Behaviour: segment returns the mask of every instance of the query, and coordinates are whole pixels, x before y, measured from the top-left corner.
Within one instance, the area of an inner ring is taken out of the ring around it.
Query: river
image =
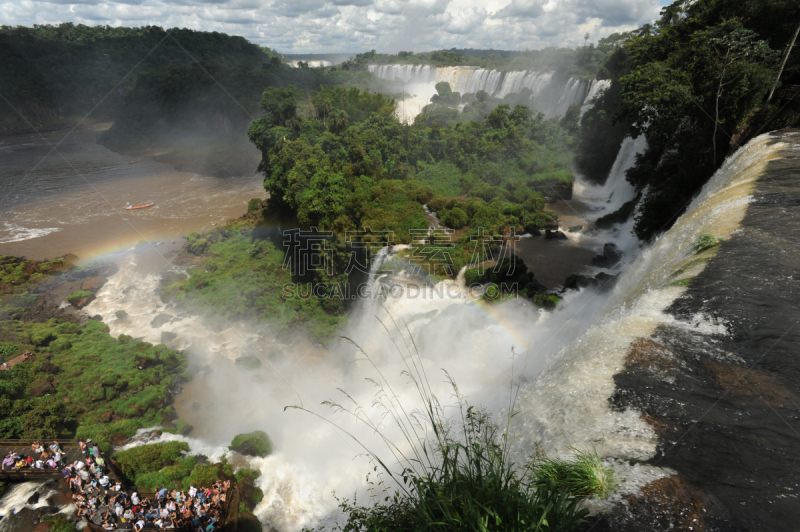
[[[0,137],[0,252],[36,260],[50,259],[69,253],[77,255],[84,262],[143,242],[166,241],[243,215],[248,199],[265,196],[261,178],[255,174],[225,179],[179,171],[168,165],[144,158],[132,165],[130,158],[111,151],[95,141],[110,124],[98,124],[70,133],[65,131]],[[125,203],[155,202],[155,207],[136,211],[125,211]]]

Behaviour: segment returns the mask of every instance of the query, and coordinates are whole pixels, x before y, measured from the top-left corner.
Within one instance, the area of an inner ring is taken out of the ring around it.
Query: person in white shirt
[[[189,491],[189,496],[190,498],[194,498],[195,497],[197,493],[197,489],[193,486],[190,486]]]
[[[131,501],[134,506],[139,504],[140,503],[140,499],[137,492],[133,492],[131,499]]]
[[[134,526],[134,530],[137,532],[139,532],[143,529],[145,525],[145,521],[141,519],[140,520],[136,522]]]

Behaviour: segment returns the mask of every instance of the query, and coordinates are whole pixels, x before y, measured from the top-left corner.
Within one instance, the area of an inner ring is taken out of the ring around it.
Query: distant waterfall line
[[[501,98],[513,93],[518,93],[527,88],[531,90],[535,108],[545,114],[547,118],[564,115],[571,105],[578,105],[581,109],[581,115],[590,107],[589,102],[611,84],[608,80],[564,78],[551,71],[500,71],[468,66],[438,67],[427,65],[389,65],[368,65],[369,71],[381,79],[402,83],[408,87],[410,92],[417,93],[413,96],[428,103],[435,90],[435,84],[444,81],[448,82],[452,90],[461,94],[476,93],[482,90],[494,97]]]

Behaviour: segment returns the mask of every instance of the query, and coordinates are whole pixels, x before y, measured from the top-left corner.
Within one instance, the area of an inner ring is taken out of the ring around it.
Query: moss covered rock
[[[244,455],[264,457],[272,453],[272,443],[266,432],[262,431],[256,431],[249,433],[236,435],[231,444],[230,449]]]

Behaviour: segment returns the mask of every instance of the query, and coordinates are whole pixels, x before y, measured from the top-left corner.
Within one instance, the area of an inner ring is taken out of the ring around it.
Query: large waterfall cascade
[[[368,70],[378,77],[398,83],[405,96],[398,104],[398,116],[410,122],[430,102],[430,98],[436,93],[435,87],[437,83],[445,81],[449,83],[452,90],[462,94],[475,93],[482,90],[498,98],[527,89],[531,90],[534,108],[544,113],[548,118],[563,115],[571,105],[581,106],[581,114],[587,110],[589,102],[603,90],[609,86],[608,80],[590,80],[574,78],[564,79],[551,71],[511,71],[505,72],[475,67],[462,66],[452,67],[437,67],[426,65],[369,65]]]
[[[398,402],[412,409],[418,400],[401,373],[405,366],[375,317],[395,320],[412,333],[425,368],[439,397],[451,397],[440,370],[447,369],[471,403],[502,413],[512,383],[523,383],[515,426],[515,451],[525,458],[539,445],[554,455],[568,452],[568,445],[595,445],[626,479],[620,492],[627,493],[672,472],[636,463],[654,455],[657,438],[636,410],[612,411],[608,401],[614,390],[613,376],[622,369],[631,341],[651,334],[661,324],[725,334],[724,326],[701,314],[684,323],[663,312],[686,289],[670,284],[670,275],[693,261],[693,242],[706,232],[722,238],[735,232],[745,213],[755,182],[768,162],[780,156],[782,144],[763,134],[730,157],[707,184],[673,227],[647,248],[638,250],[622,265],[620,278],[613,290],[570,292],[556,311],[542,313],[524,300],[484,306],[458,294],[464,287],[456,281],[444,281],[438,292],[402,292],[365,312],[354,314],[345,334],[365,348],[381,371],[395,379]],[[178,341],[205,368],[176,399],[176,405],[199,405],[196,438],[164,434],[161,439],[187,439],[194,452],[219,458],[235,434],[256,429],[267,430],[275,444],[274,455],[248,461],[264,473],[258,481],[266,496],[255,510],[261,521],[277,530],[291,531],[331,520],[337,513],[331,491],[350,497],[370,469],[357,446],[326,424],[301,413],[282,411],[287,404],[301,404],[324,417],[332,414],[319,406],[322,400],[336,399],[336,388],[344,389],[369,412],[376,389],[364,379],[373,376],[361,358],[340,344],[325,349],[301,342],[276,346],[267,327],[239,322],[220,332],[202,327],[202,316],[189,316],[164,305],[158,296],[158,277],[163,266],[144,268],[140,249],[115,258],[121,267],[85,312],[102,315],[114,335],[127,334],[158,343],[162,327],[179,333]],[[644,141],[625,139],[606,186],[586,189],[586,201],[596,201],[602,213],[614,207],[601,197],[611,192],[614,205],[631,194],[622,176]],[[262,370],[252,373],[235,367],[229,361],[245,352],[264,352]],[[161,312],[175,313],[172,323],[157,328],[149,324]],[[369,431],[346,425],[369,445],[380,444]],[[126,309],[130,318],[116,319],[115,310]],[[696,263],[685,274],[697,273],[705,265]],[[374,266],[389,257],[387,249]],[[206,347],[195,356],[194,346]]]
[[[695,261],[694,243],[703,233],[725,238],[735,233],[743,220],[757,180],[764,172],[768,163],[780,157],[784,144],[775,141],[772,135],[763,135],[750,142],[727,160],[700,192],[674,226],[640,254],[624,272],[610,296],[596,314],[597,318],[585,332],[550,356],[548,364],[533,383],[526,386],[520,404],[518,452],[528,453],[536,443],[556,452],[564,449],[569,442],[593,442],[632,479],[637,479],[625,462],[646,460],[654,456],[656,441],[654,433],[635,410],[613,411],[608,403],[615,389],[613,376],[622,370],[631,344],[638,338],[650,336],[662,324],[706,334],[728,334],[724,326],[708,316],[697,314],[685,323],[664,312],[687,289],[670,283],[673,274],[685,267],[680,277],[695,276],[705,268],[706,263]],[[656,475],[649,466],[634,466],[644,472],[638,478],[639,483]]]

